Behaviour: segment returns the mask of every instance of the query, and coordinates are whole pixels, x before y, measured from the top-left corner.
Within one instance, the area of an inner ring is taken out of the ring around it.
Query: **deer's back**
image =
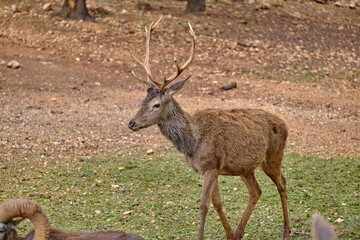
[[[194,162],[203,166],[193,166],[196,170],[200,169],[217,168],[221,170],[221,174],[228,175],[238,175],[247,171],[252,171],[263,161],[270,155],[283,150],[287,136],[287,128],[285,124],[281,119],[270,113],[259,109],[232,109],[228,110],[208,109],[195,113],[194,116],[198,124],[200,139],[197,154],[193,157],[198,159]],[[208,161],[205,159],[212,159],[214,158],[218,161]]]

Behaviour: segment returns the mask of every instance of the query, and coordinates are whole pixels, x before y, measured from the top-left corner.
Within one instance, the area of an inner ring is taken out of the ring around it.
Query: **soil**
[[[166,74],[172,74],[175,68],[172,62],[175,55],[180,62],[187,60],[191,44],[186,22],[190,21],[198,38],[195,59],[183,77],[191,74],[191,79],[176,98],[184,109],[190,112],[206,108],[261,108],[281,116],[288,124],[290,132],[286,151],[320,155],[324,157],[343,156],[351,158],[360,156],[360,5],[355,9],[335,7],[332,1],[327,4],[318,4],[314,1],[286,1],[283,7],[271,7],[268,11],[244,5],[242,1],[209,1],[206,12],[198,15],[184,14],[186,1],[150,1],[151,11],[138,10],[136,1],[98,2],[89,9],[96,18],[96,22],[86,22],[53,17],[49,11],[43,10],[44,1],[29,2],[19,1],[15,9],[6,0],[0,9],[0,96],[0,162],[36,157],[47,161],[52,159],[66,161],[93,156],[145,154],[150,149],[156,152],[173,148],[154,126],[134,133],[127,128],[127,123],[136,112],[147,89],[131,75],[131,71],[144,72],[133,58],[132,53],[142,60],[145,52],[144,28],[162,14],[164,18],[154,33],[151,44],[151,65],[154,76],[160,79]],[[233,82],[237,82],[237,88],[226,91],[219,89]],[[14,59],[20,63],[20,68],[8,68],[7,63]]]

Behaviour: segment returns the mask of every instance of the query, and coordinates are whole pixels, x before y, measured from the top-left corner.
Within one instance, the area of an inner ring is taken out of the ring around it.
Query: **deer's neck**
[[[198,129],[196,121],[187,112],[183,111],[179,105],[176,101],[172,99],[167,105],[166,114],[163,119],[158,125],[163,135],[167,137],[171,141],[178,151],[190,157],[193,155],[198,145],[199,137]]]

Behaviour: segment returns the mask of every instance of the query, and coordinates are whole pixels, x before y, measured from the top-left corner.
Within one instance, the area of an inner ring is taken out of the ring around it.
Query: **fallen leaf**
[[[340,218],[339,218],[335,220],[335,222],[340,223],[346,221],[344,219]]]
[[[127,211],[122,214],[124,215],[130,215],[135,211],[129,210],[131,211]]]

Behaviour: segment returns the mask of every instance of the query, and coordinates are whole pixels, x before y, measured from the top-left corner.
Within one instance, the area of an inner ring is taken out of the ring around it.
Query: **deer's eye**
[[[153,107],[154,108],[159,108],[160,107],[160,103],[156,103],[158,104],[154,104]]]

